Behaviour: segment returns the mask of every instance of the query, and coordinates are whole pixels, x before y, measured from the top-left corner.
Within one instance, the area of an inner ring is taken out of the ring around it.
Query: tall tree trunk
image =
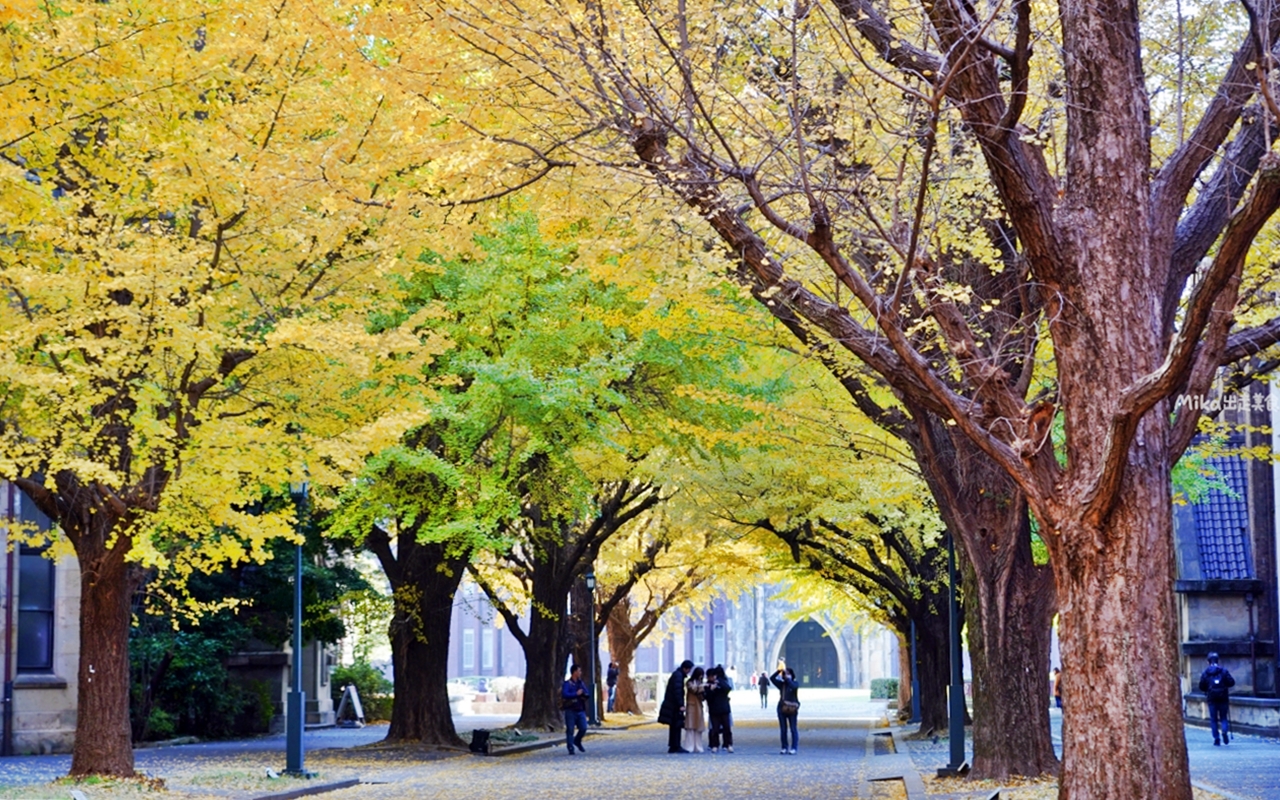
[[[75,741],[70,772],[72,776],[99,775],[134,776],[134,769],[129,712],[129,690],[130,682],[128,646],[132,594],[137,585],[139,571],[124,560],[133,540],[119,532],[112,548],[99,546],[107,537],[99,530],[98,535],[81,537],[77,552],[81,573],[80,626],[80,657]],[[101,523],[110,531],[113,520],[105,520]]]
[[[1056,605],[1051,572],[1034,565],[1030,545],[1029,520],[1024,509],[1021,517],[1027,533],[1013,540],[1017,551],[1007,569],[984,562],[989,577],[985,580],[978,577],[971,560],[966,563],[964,586],[967,631],[973,674],[974,749],[972,762],[974,777],[999,778],[1014,774],[1028,775],[1038,765],[1047,773],[1059,767],[1050,736],[1048,705],[1045,695],[1049,656],[1051,621]]]
[[[1161,413],[1152,413],[1143,424],[1145,430],[1133,448],[1117,502],[1104,527],[1062,530],[1062,541],[1074,543],[1057,569],[1059,584],[1066,587],[1059,622],[1063,663],[1063,691],[1067,705],[1063,728],[1064,769],[1060,799],[1125,797],[1185,800],[1191,796],[1177,670],[1179,657],[1168,467],[1159,448],[1140,444],[1162,442]],[[1124,702],[1096,702],[1099,686],[1106,686],[1107,697],[1123,698]]]
[[[394,692],[391,721],[386,741],[412,741],[441,746],[463,746],[452,719],[447,690],[449,639],[453,599],[463,575],[466,559],[448,556],[444,545],[418,543],[401,536],[397,553],[398,573],[393,584],[394,612],[389,631],[392,650]]]
[[[947,730],[948,721],[947,691],[949,680],[949,627],[947,618],[940,615],[933,615],[916,621],[917,641],[917,652],[919,663],[921,714],[920,732],[926,735]]]
[[[521,714],[515,727],[542,730],[562,730],[564,723],[559,701],[559,695],[568,657],[568,645],[566,632],[567,588],[556,582],[535,580],[532,609],[529,620],[528,633],[522,645],[526,661],[526,676]],[[537,569],[543,569],[545,565],[538,565]]]
[[[915,668],[912,659],[909,627],[907,634],[897,631],[897,636],[899,644],[898,651],[899,670],[900,678],[898,685],[897,699],[898,705],[897,717],[901,721],[909,721],[911,716],[912,694],[912,678]]]
[[[634,680],[630,670],[638,644],[635,629],[630,620],[631,608],[629,599],[624,597],[612,608],[606,627],[611,657],[618,665],[619,671],[614,704],[615,713],[625,713],[640,714],[641,710],[636,697]]]
[[[942,516],[955,537],[965,572],[974,578],[965,582],[965,608],[969,625],[969,648],[973,673],[973,778],[989,778],[1056,773],[1059,766],[1052,744],[1044,686],[1048,668],[1050,624],[1057,604],[1051,568],[1034,564],[1026,499],[1010,477],[973,443],[932,414],[919,409],[916,428],[907,436]]]

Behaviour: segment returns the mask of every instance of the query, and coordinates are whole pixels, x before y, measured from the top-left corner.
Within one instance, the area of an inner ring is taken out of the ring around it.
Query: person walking
[[[684,723],[684,748],[687,752],[696,753],[704,752],[702,733],[707,727],[703,704],[705,688],[703,667],[695,667],[685,686],[686,693]]]
[[[770,679],[768,674],[762,672],[759,677],[758,682],[758,686],[761,704],[761,708],[767,708]]]
[[[619,673],[619,669],[616,662],[610,661],[607,670],[606,684],[607,686],[607,713],[613,713],[615,709],[616,692]]]
[[[569,755],[575,755],[575,746],[578,752],[586,752],[581,741],[587,730],[587,689],[582,679],[582,668],[575,663],[571,668],[569,679],[564,682],[562,689],[562,703],[566,733],[566,743]],[[575,737],[575,726],[578,732]]]
[[[1220,665],[1218,654],[1210,651],[1207,655],[1208,665],[1200,677],[1199,688],[1205,694],[1210,716],[1210,724],[1215,746],[1230,744],[1229,726],[1229,689],[1235,685],[1235,681],[1228,670]]]
[[[776,707],[780,730],[781,747],[780,755],[797,754],[798,742],[797,720],[800,704],[798,698],[798,683],[792,668],[779,668],[770,680],[779,690],[780,696]],[[790,742],[788,745],[788,728],[790,732]]]
[[[1063,709],[1062,690],[1061,682],[1062,680],[1062,672],[1060,668],[1055,667],[1052,672],[1052,692],[1054,703],[1058,709]]]
[[[730,694],[734,687],[732,679],[726,675],[724,670],[718,666],[709,672],[705,693],[709,722],[709,748],[711,753],[717,753],[723,740],[724,752],[734,753],[730,699]]]
[[[688,753],[681,745],[681,738],[683,734],[685,707],[685,680],[693,668],[693,662],[686,659],[669,677],[662,702],[659,709],[658,722],[668,726],[668,754]]]

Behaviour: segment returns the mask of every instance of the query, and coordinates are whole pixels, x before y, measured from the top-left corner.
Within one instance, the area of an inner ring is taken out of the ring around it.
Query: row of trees
[[[590,164],[675,201],[679,223],[712,236],[702,268],[737,276],[776,318],[828,362],[850,397],[906,441],[971,569],[968,610],[975,663],[975,772],[991,776],[1053,767],[1040,693],[1048,616],[1056,600],[1069,695],[1106,683],[1117,701],[1075,707],[1065,721],[1061,797],[1190,798],[1178,689],[1169,471],[1197,432],[1200,411],[1173,398],[1204,395],[1221,365],[1246,359],[1275,343],[1280,324],[1261,308],[1269,290],[1267,225],[1280,199],[1271,134],[1279,119],[1269,86],[1280,15],[1246,3],[1246,16],[1218,18],[1213,36],[1190,37],[1167,49],[1143,39],[1143,23],[1169,31],[1169,11],[1130,2],[1061,2],[1052,15],[1023,0],[979,8],[966,3],[799,2],[776,7],[679,1],[626,5],[584,2],[571,13],[541,0],[494,5],[476,1],[417,24],[423,40],[451,36],[499,107],[546,111],[485,120],[506,147],[477,170],[477,194],[562,171],[580,177]],[[1034,562],[1027,511],[1034,515],[1050,557],[1048,570]],[[878,387],[893,392],[894,403],[868,406]],[[1203,61],[1196,82],[1186,81],[1188,59]],[[1159,86],[1174,88],[1172,102],[1153,102]],[[415,50],[420,41],[402,34],[398,45]],[[1002,675],[998,697],[987,675]]]
[[[250,513],[264,492],[306,478],[379,558],[396,588],[395,638],[407,672],[465,569],[484,584],[515,628],[520,600],[534,602],[522,639],[564,661],[563,598],[606,543],[695,483],[690,453],[722,470],[730,454],[762,446],[749,438],[776,386],[746,380],[741,337],[705,335],[727,319],[710,304],[672,302],[710,292],[741,306],[722,281],[734,280],[791,343],[824,369],[827,406],[853,408],[902,445],[966,558],[966,610],[975,665],[975,773],[994,776],[1054,769],[1041,686],[1049,617],[1057,608],[1071,694],[1106,680],[1123,701],[1073,709],[1064,731],[1063,797],[1190,797],[1176,684],[1148,678],[1176,674],[1169,471],[1197,430],[1201,406],[1171,399],[1204,394],[1221,365],[1248,360],[1277,341],[1280,324],[1268,314],[1268,222],[1279,200],[1268,77],[1280,16],[1255,9],[1197,47],[1239,36],[1233,53],[1199,51],[1219,87],[1189,92],[1184,68],[1151,58],[1151,82],[1176,74],[1175,125],[1155,125],[1138,4],[1065,3],[1051,19],[1022,0],[980,11],[964,4],[795,3],[782,9],[689,2],[632,5],[476,2],[439,9],[169,4],[162,10],[108,4],[19,13],[9,26],[0,129],[1,174],[0,467],[59,525],[82,564],[81,710],[73,772],[130,773],[126,690],[130,598],[144,579],[170,580],[177,602],[191,573],[265,557],[270,538],[291,535],[292,510]],[[734,505],[722,518],[785,542],[792,556],[893,601],[884,613],[932,614],[935,528],[853,499],[844,509]],[[556,242],[475,240],[465,215],[521,192]],[[525,724],[547,721],[552,672],[534,677]],[[872,580],[863,568],[877,560],[910,581]],[[1033,557],[1033,528],[1050,556],[1047,568]],[[423,735],[406,710],[397,735]],[[1032,59],[1032,41],[1057,43]]]

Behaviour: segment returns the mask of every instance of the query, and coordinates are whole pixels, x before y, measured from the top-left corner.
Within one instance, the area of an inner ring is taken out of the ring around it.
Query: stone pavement
[[[1280,740],[1248,735],[1233,737],[1230,745],[1216,748],[1212,744],[1212,736],[1207,728],[1188,725],[1185,731],[1193,785],[1215,792],[1230,800],[1280,800]],[[922,773],[932,774],[949,762],[949,745],[945,736],[935,744],[924,742],[910,742],[913,759]],[[1051,708],[1050,715],[1051,729],[1055,746],[1060,757],[1062,712]],[[971,735],[966,750],[968,756],[972,756]]]
[[[338,749],[379,741],[386,728],[307,730],[307,766],[320,772],[324,781],[359,775],[363,784],[320,796],[332,800],[387,800],[404,797],[443,798],[690,798],[698,797],[749,798],[774,795],[811,798],[890,797],[890,784],[868,780],[889,774],[910,763],[927,775],[948,761],[947,742],[910,744],[910,759],[902,758],[903,744],[884,733],[884,702],[867,700],[866,692],[802,690],[799,755],[780,756],[774,708],[760,709],[756,693],[745,690],[734,694],[736,754],[666,755],[666,730],[657,724],[594,732],[585,741],[587,753],[569,757],[561,744],[505,758],[449,757],[432,760],[381,758]],[[1278,800],[1280,792],[1280,740],[1241,735],[1227,747],[1214,747],[1206,729],[1187,727],[1188,748],[1194,782],[1231,800]],[[284,738],[278,735],[247,740],[140,749],[135,753],[139,770],[161,778],[181,768],[260,770],[284,767]],[[0,757],[0,785],[45,783],[66,773],[70,756]],[[459,732],[510,725],[515,718],[467,716],[454,717]],[[1062,719],[1056,710],[1050,713],[1056,738]],[[628,719],[613,715],[612,723]]]

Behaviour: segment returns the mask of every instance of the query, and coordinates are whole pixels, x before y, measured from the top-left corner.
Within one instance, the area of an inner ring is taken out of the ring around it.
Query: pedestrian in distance
[[[607,713],[613,713],[615,709],[616,692],[619,673],[619,669],[617,663],[612,661],[608,664],[606,681],[607,689]]]
[[[685,681],[693,668],[693,662],[686,659],[669,677],[662,702],[659,709],[658,722],[668,726],[668,754],[688,753],[680,744],[683,733],[685,708]]]
[[[685,685],[686,691],[684,725],[684,739],[683,748],[690,753],[704,753],[703,734],[707,727],[703,704],[705,691],[704,672],[703,667],[695,667]]]
[[[1063,709],[1062,688],[1062,671],[1059,667],[1055,667],[1052,672],[1052,693],[1055,706],[1059,709]]]
[[[705,695],[709,720],[709,748],[712,753],[718,753],[722,743],[725,752],[734,753],[730,698],[730,694],[734,687],[732,680],[721,667],[717,666],[708,673]]]
[[[564,715],[566,734],[566,743],[569,755],[575,755],[575,746],[578,752],[586,752],[581,741],[587,730],[587,689],[582,679],[582,668],[575,663],[571,668],[569,679],[563,682],[561,704]],[[578,731],[575,736],[575,726]]]
[[[761,708],[767,708],[769,687],[770,683],[769,674],[761,672],[758,681],[758,687],[760,696]]]
[[[1209,711],[1211,729],[1215,746],[1230,744],[1229,724],[1229,690],[1235,685],[1235,681],[1228,670],[1219,664],[1219,655],[1211,651],[1207,656],[1208,666],[1202,673],[1199,682],[1199,688],[1205,695]]]
[[[798,742],[797,720],[800,703],[797,696],[799,686],[792,668],[781,668],[769,679],[779,690],[780,696],[776,707],[780,730],[781,747],[780,755],[797,754]],[[788,729],[790,733],[790,741],[788,744]]]

